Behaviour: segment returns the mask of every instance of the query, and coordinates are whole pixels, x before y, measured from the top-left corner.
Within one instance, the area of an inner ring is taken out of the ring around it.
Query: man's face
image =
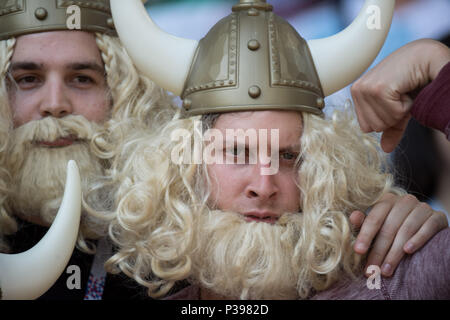
[[[270,135],[272,129],[279,129],[279,169],[275,175],[261,175],[261,167],[270,167],[270,164],[262,164],[259,158],[256,164],[214,164],[208,165],[208,172],[212,182],[211,199],[215,208],[224,211],[230,211],[239,213],[245,216],[247,221],[260,221],[275,223],[280,216],[287,212],[298,212],[300,208],[300,193],[297,185],[298,179],[296,161],[300,151],[300,137],[302,133],[302,118],[300,113],[287,111],[258,111],[254,112],[243,112],[224,114],[219,117],[214,125],[214,129],[219,129],[226,138],[226,129],[253,129],[258,131],[265,128],[269,134],[266,142],[261,141],[258,134],[258,148],[261,148],[261,143],[267,143],[267,150],[270,151],[273,140]],[[225,158],[234,157],[236,150],[236,149],[224,150]],[[249,147],[247,139],[245,148]]]
[[[8,87],[9,104],[12,110],[14,129],[11,135],[10,149],[6,157],[6,167],[12,178],[10,205],[15,214],[26,220],[37,224],[48,225],[52,222],[60,204],[65,182],[67,162],[74,159],[83,174],[82,181],[82,190],[86,195],[90,184],[103,173],[103,169],[97,157],[91,152],[90,143],[92,138],[109,116],[110,102],[105,76],[104,65],[94,35],[80,31],[56,31],[22,36],[18,38],[12,58],[10,68],[12,80]],[[90,223],[83,218],[82,225]]]
[[[45,117],[61,118],[68,115],[82,115],[89,121],[100,122],[105,120],[108,114],[109,107],[103,62],[94,35],[86,32],[59,31],[26,35],[18,37],[11,63],[11,74],[16,85],[12,85],[10,91],[10,103],[14,118],[14,126],[18,127],[32,120],[39,120]]]

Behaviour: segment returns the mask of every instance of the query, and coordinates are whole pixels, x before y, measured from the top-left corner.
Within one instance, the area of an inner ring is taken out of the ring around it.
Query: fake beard
[[[60,206],[65,186],[68,160],[75,160],[80,170],[82,191],[83,195],[86,195],[90,183],[102,175],[102,168],[97,158],[90,153],[89,142],[99,125],[90,122],[81,116],[68,116],[60,119],[49,117],[42,120],[30,122],[14,130],[11,149],[7,161],[7,166],[12,177],[12,191],[10,205],[14,212],[18,213],[24,219],[32,221],[37,217],[48,226],[52,223]],[[76,140],[71,146],[53,148],[39,145],[38,142],[47,141],[51,142],[68,137]],[[83,213],[81,226],[83,230],[88,224],[87,235],[98,227],[94,221],[87,221],[92,219]]]
[[[203,288],[208,288],[225,298],[238,299],[298,299],[297,281],[305,281],[306,276],[301,271],[303,267],[296,247],[301,239],[302,227],[302,214],[285,214],[273,225],[261,222],[246,222],[240,214],[218,211],[211,211],[201,215],[196,234],[194,254],[192,258],[193,268],[193,282]]]

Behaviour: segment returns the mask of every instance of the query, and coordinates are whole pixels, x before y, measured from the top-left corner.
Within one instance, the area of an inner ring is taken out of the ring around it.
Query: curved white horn
[[[111,8],[115,26],[123,45],[124,45],[137,68],[162,88],[172,92],[179,97],[182,93],[195,52],[198,46],[198,41],[179,38],[162,31],[150,18],[141,0],[111,0]]]
[[[377,56],[383,45],[391,25],[395,4],[395,0],[366,0],[364,6],[353,23],[344,30],[337,34],[327,38],[307,41],[326,97],[352,83],[368,68]]]
[[[74,161],[68,162],[68,169],[66,185],[64,195],[61,206],[56,217],[49,230],[39,243],[29,250],[23,253],[10,255],[4,254],[0,254],[0,287],[2,291],[2,299],[15,300],[21,300],[36,299],[46,292],[56,281],[63,272],[71,256],[75,246],[80,222],[81,206],[81,189],[80,178],[78,168]]]

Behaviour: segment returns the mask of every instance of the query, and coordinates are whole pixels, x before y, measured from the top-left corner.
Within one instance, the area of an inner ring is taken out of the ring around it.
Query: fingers
[[[368,215],[365,219],[356,240],[354,247],[355,252],[359,254],[365,254],[368,250],[375,237],[383,224],[387,216],[391,210],[397,197],[391,194],[387,194],[371,209]]]
[[[365,214],[362,212],[357,210],[353,212],[352,213],[349,218],[350,222],[351,223],[354,230],[359,230],[361,227],[365,219]]]
[[[384,223],[378,235],[368,258],[366,267],[373,265],[381,266],[381,274],[386,277],[391,277],[405,253],[412,253],[421,247],[438,232],[448,226],[447,217],[441,212],[435,212],[428,204],[418,201],[413,195],[407,195],[402,197],[396,202]]]
[[[351,90],[352,90],[353,102],[355,105],[355,109],[357,119],[358,117],[359,128],[360,126],[362,132],[367,133],[371,132],[370,131],[370,127],[368,122],[366,122],[366,118],[363,112],[364,108],[362,107],[362,103],[360,100],[360,96],[355,93],[353,93],[354,89],[353,90],[353,86]]]
[[[359,123],[362,131],[367,133],[372,131],[381,132],[398,124],[409,112],[413,102],[407,95],[411,92],[426,85],[448,61],[449,49],[436,41],[423,40],[410,43],[392,53],[377,65],[371,69],[355,82],[351,88],[351,93],[354,101]],[[424,49],[430,55],[423,55]],[[430,60],[430,56],[435,57]]]
[[[379,232],[367,259],[367,263],[366,267],[372,265],[382,266],[383,263],[393,243],[400,228],[410,212],[412,212],[419,202],[414,196],[407,195],[400,198],[400,200],[396,201],[390,212],[385,214],[389,214]],[[402,247],[409,238],[400,245],[400,254],[404,254]],[[390,270],[386,270],[383,273],[383,266],[382,269],[382,275],[390,275]],[[399,250],[394,248],[393,254],[398,254]],[[396,266],[390,264],[391,268]]]
[[[380,132],[384,127],[388,127],[385,122],[383,118],[387,118],[385,116],[380,117],[375,109],[380,109],[379,103],[374,101],[377,93],[373,92],[373,88],[366,83],[365,81],[359,80],[352,86],[351,91],[355,107],[356,112],[358,119],[362,132],[368,133],[374,131]],[[386,109],[386,107],[382,105],[381,110]]]
[[[373,132],[385,132],[385,138],[383,150],[391,152],[400,140],[407,123],[404,117],[409,117],[410,111],[413,101],[407,94],[402,94],[387,85],[385,81],[380,82],[375,79],[372,80],[369,73],[366,79],[359,80],[352,86],[351,91],[359,124],[362,131],[366,133]]]
[[[404,221],[399,228],[397,233],[394,237],[392,244],[384,260],[379,262],[381,266],[381,272],[383,276],[390,277],[399,264],[405,253],[403,248],[408,240],[418,231],[433,214],[431,207],[425,203],[418,203],[417,206],[409,213]],[[431,234],[429,234],[430,238]]]
[[[444,213],[437,211],[433,211],[433,213],[422,226],[416,234],[404,245],[403,249],[406,253],[411,254],[415,252],[418,249],[424,246],[426,242],[432,238],[435,234],[444,229],[448,227],[448,221],[446,216]]]

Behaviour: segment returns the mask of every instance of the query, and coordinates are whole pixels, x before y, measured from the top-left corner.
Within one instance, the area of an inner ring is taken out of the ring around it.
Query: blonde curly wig
[[[8,105],[7,83],[6,78],[14,50],[16,39],[8,39],[10,40],[0,41],[0,122],[0,159],[3,158],[7,151],[9,134],[12,129],[12,120],[11,111]],[[4,207],[8,192],[8,188],[10,177],[8,172],[3,165],[0,165],[0,252],[8,252],[8,247],[2,238],[17,231],[17,226],[15,221]]]
[[[198,252],[198,243],[202,241],[214,243],[214,235],[202,229],[200,221],[207,220],[214,213],[207,206],[211,182],[208,176],[205,164],[176,164],[171,161],[171,153],[176,147],[182,153],[191,151],[195,146],[193,142],[180,146],[170,138],[175,129],[185,129],[201,139],[203,130],[195,125],[202,117],[185,118],[181,113],[162,128],[159,135],[150,137],[143,135],[130,137],[123,150],[122,176],[117,176],[119,186],[116,196],[117,204],[116,215],[110,226],[109,233],[119,250],[106,264],[111,272],[122,272],[148,288],[148,294],[155,298],[165,296],[177,282],[185,279],[213,290],[235,279],[249,279],[230,272],[233,265],[242,265],[239,257],[231,257],[228,264],[216,265],[213,272],[221,276],[214,277],[199,268],[208,264],[209,258],[205,252]],[[279,247],[290,246],[292,254],[287,260],[295,272],[296,279],[284,279],[292,282],[297,298],[305,298],[315,291],[325,290],[343,275],[355,276],[361,272],[361,260],[352,249],[355,238],[349,223],[349,214],[356,209],[365,211],[388,192],[403,193],[400,189],[394,188],[391,175],[384,171],[385,161],[376,138],[370,135],[362,134],[349,107],[344,110],[336,110],[332,116],[326,119],[307,113],[302,113],[304,130],[300,141],[302,150],[298,160],[299,190],[301,210],[295,243],[287,245],[284,239]],[[245,283],[236,283],[237,292],[224,292],[234,294],[233,298],[286,298],[281,294],[277,296],[266,296],[250,287],[255,283],[249,280]],[[203,117],[203,129],[211,128],[217,116]],[[240,247],[246,241],[251,243],[253,238],[241,241],[227,238],[230,246]],[[247,258],[258,264],[262,260],[260,254],[252,258],[250,253]],[[259,222],[260,233],[272,226]],[[283,272],[276,264],[272,263],[278,275]]]

